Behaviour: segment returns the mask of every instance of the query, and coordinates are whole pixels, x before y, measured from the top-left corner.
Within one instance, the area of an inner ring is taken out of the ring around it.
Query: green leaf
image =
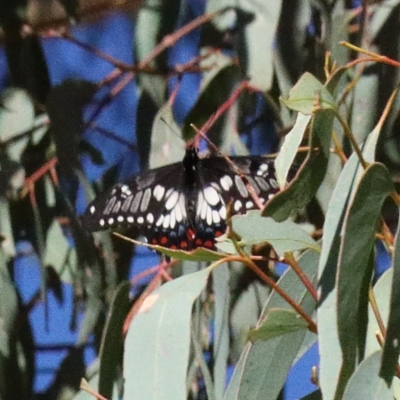
[[[111,397],[113,392],[114,382],[117,377],[117,367],[122,363],[123,351],[123,325],[131,304],[129,297],[130,288],[131,286],[129,282],[122,282],[116,289],[108,314],[106,325],[103,332],[99,356],[100,362],[98,390],[101,395],[107,398]]]
[[[393,268],[390,268],[383,273],[373,287],[374,296],[382,319],[384,321],[388,321],[390,304],[390,296],[393,278]],[[366,344],[366,357],[379,350],[383,350],[377,339],[376,332],[380,329],[373,310],[369,303],[369,317]]]
[[[139,65],[153,50],[159,43],[162,38],[171,33],[175,29],[177,21],[179,17],[179,1],[173,0],[167,3],[161,0],[146,0],[138,13],[134,39],[136,55]],[[148,92],[157,106],[161,107],[165,100],[167,92],[167,80],[164,76],[157,74],[138,74],[140,86]],[[165,52],[160,55],[148,65],[163,71],[168,67],[168,63],[166,54]]]
[[[151,136],[151,148],[150,153],[149,166],[151,169],[163,166],[172,163],[182,161],[185,151],[185,145],[181,135],[180,129],[174,119],[171,104],[166,103],[158,112],[154,120]]]
[[[227,264],[223,264],[213,270],[212,275],[213,291],[215,299],[214,304],[214,344],[213,348],[214,362],[213,374],[214,382],[215,395],[217,399],[222,399],[226,384],[226,371],[229,354],[230,333],[229,330],[229,311],[230,299],[229,272]]]
[[[290,90],[288,99],[281,99],[282,103],[292,110],[300,112],[304,114],[313,114],[318,109],[327,109],[336,110],[336,106],[335,101],[330,93],[317,78],[306,71],[300,78],[293,88]]]
[[[250,330],[248,337],[250,341],[254,343],[258,340],[265,341],[269,340],[275,337],[302,330],[307,330],[308,326],[307,322],[298,315],[294,310],[278,309],[269,309],[266,316],[258,327]]]
[[[361,312],[367,305],[368,300],[367,293],[370,282],[372,271],[370,259],[375,239],[375,233],[383,202],[390,193],[394,189],[390,175],[385,167],[381,164],[376,163],[369,166],[365,172],[358,186],[354,199],[347,212],[344,233],[341,245],[338,276],[338,319],[339,339],[343,354],[343,361],[339,381],[337,395],[339,399],[344,386],[354,371],[357,357],[357,350],[359,346],[363,346],[362,340],[359,336],[364,323]]]
[[[70,273],[70,269],[65,269],[68,274],[63,275],[64,268],[70,251],[71,250],[67,239],[65,236],[59,223],[57,220],[54,219],[47,232],[45,250],[43,258],[43,264],[46,266],[51,265],[58,273],[63,280],[69,282],[73,282],[74,278]]]
[[[284,384],[289,370],[301,346],[305,336],[306,330],[302,330],[265,341],[259,341],[253,344],[248,343],[243,351],[225,395],[224,400],[250,399],[255,400],[275,400]],[[314,300],[299,281],[298,276],[289,268],[278,282],[279,286],[311,316],[316,305]],[[318,254],[311,251],[306,251],[299,260],[300,267],[310,280],[314,281],[317,272]],[[292,310],[285,300],[273,290],[264,308],[260,321],[266,316],[269,309],[274,308]]]
[[[0,248],[0,322],[1,320],[0,329],[0,363],[2,356],[9,358],[10,354],[10,342],[13,338],[15,330],[15,325],[18,313],[18,300],[16,290],[10,277],[4,252]]]
[[[348,383],[342,399],[347,400],[361,399],[366,400],[393,400],[393,395],[392,390],[387,385],[383,379],[378,376],[378,372],[381,359],[381,351],[377,351],[362,361],[351,378]]]
[[[0,251],[4,251],[6,257],[14,257],[16,253],[15,250],[15,246],[11,218],[10,212],[9,203],[6,197],[0,194],[0,234],[5,239],[0,242]]]
[[[296,155],[299,147],[302,141],[307,127],[311,119],[311,116],[298,113],[295,124],[288,134],[285,136],[284,141],[277,157],[275,160],[275,165],[277,181],[281,190],[286,184],[288,173]]]
[[[20,134],[33,128],[35,115],[34,105],[29,95],[25,90],[18,88],[8,88],[2,93],[0,101],[2,107],[0,110],[0,142],[6,142],[14,138]],[[6,153],[9,159],[14,161],[19,162],[22,154],[26,147],[29,141],[29,136],[26,136],[14,142],[7,145],[6,149]]]
[[[355,173],[359,163],[357,155],[354,153],[345,165],[333,192],[328,208],[323,229],[324,235],[323,235],[321,255],[318,268],[319,272],[320,306],[319,304],[317,321],[318,329],[318,340],[320,359],[320,387],[325,399],[329,399],[333,397],[340,370],[342,359],[337,328],[337,305],[336,301],[337,291],[336,280],[337,262],[339,254],[340,236],[340,232],[342,228],[345,207],[347,203]]]
[[[125,341],[124,358],[124,397],[131,399],[148,399],[183,400],[187,398],[186,387],[186,378],[189,354],[192,305],[206,285],[211,268],[207,268],[196,273],[186,275],[167,283],[147,297],[131,324]]]
[[[203,248],[197,248],[193,251],[189,251],[175,250],[164,247],[157,245],[153,245],[145,243],[126,237],[115,232],[113,232],[114,235],[137,245],[143,246],[149,248],[158,252],[165,255],[178,260],[189,261],[197,261],[212,262],[217,261],[227,256],[224,254]]]
[[[380,368],[379,375],[390,385],[396,373],[400,351],[399,347],[400,339],[400,317],[399,313],[400,303],[400,225],[397,226],[396,238],[394,247],[393,276],[390,298],[389,319],[388,319],[386,336],[383,348],[382,362]]]
[[[298,225],[291,221],[277,222],[270,218],[262,217],[259,210],[248,211],[245,215],[239,215],[232,217],[232,225],[234,232],[240,236],[240,240],[238,242],[239,246],[250,246],[266,242],[272,245],[279,257],[283,257],[285,252],[293,252],[299,250],[310,248],[318,252],[320,249],[318,244]],[[217,242],[217,247],[220,248],[221,244]]]
[[[323,400],[323,398],[320,390],[317,390],[301,398],[300,400]]]
[[[280,17],[282,0],[270,0],[267,2],[250,2],[246,0],[237,3],[244,11],[252,14],[253,18],[249,23],[243,24],[243,35],[239,35],[239,41],[243,41],[239,45],[238,52],[239,62],[243,69],[251,84],[262,91],[267,91],[271,89],[273,78],[273,58],[274,46],[276,38],[276,31]],[[239,13],[239,21],[240,19],[240,11]]]
[[[271,217],[278,221],[282,221],[288,218],[292,213],[303,209],[311,200],[315,195],[323,180],[326,172],[329,158],[329,151],[334,115],[331,110],[318,111],[313,117],[311,125],[311,133],[309,143],[310,150],[306,158],[296,176],[284,191],[280,192],[268,201],[263,211],[263,215]]]

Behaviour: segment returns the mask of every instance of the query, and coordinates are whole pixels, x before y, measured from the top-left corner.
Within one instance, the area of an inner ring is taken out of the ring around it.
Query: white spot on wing
[[[151,224],[154,222],[154,217],[152,213],[148,213],[146,218],[147,222]]]
[[[127,217],[127,222],[129,223],[133,223],[134,221],[134,217],[130,216]]]
[[[251,201],[247,201],[246,204],[246,208],[249,209],[253,207],[253,202]]]
[[[212,213],[212,218],[214,223],[217,224],[219,223],[221,218],[220,219],[220,214],[215,210],[213,210]]]
[[[176,204],[179,198],[179,192],[175,191],[174,190],[168,198],[166,204],[165,202],[165,207],[167,210],[171,210]]]
[[[164,217],[162,214],[157,221],[156,224],[156,226],[161,226],[163,222],[164,218]]]
[[[170,228],[173,229],[175,228],[176,220],[175,211],[173,210],[170,215]]]
[[[233,183],[233,182],[230,176],[228,175],[224,175],[220,180],[221,187],[226,191],[227,191],[232,187]]]
[[[221,218],[221,219],[225,220],[226,218],[226,207],[224,206],[219,210],[219,214]]]
[[[165,188],[163,186],[159,185],[158,185],[154,188],[153,193],[153,194],[157,201],[161,201],[163,197],[165,192]]]
[[[181,194],[179,200],[179,202],[183,217],[185,218],[187,216],[186,209],[186,203],[185,196]]]
[[[243,181],[240,177],[241,176],[236,175],[235,178],[235,183],[238,190],[241,196],[245,198],[248,197],[248,192],[246,187]]]
[[[260,192],[260,190],[259,186],[258,186],[253,178],[249,176],[247,176],[248,183],[252,186],[257,194],[257,196]]]
[[[235,211],[237,211],[238,212],[242,207],[243,206],[241,201],[240,200],[236,200],[233,207]]]
[[[121,202],[119,199],[119,202],[118,200],[112,210],[113,213],[118,213],[121,207]]]
[[[211,226],[212,224],[212,211],[210,207],[208,205],[207,208],[207,224]]]
[[[121,210],[124,212],[128,211],[129,208],[132,200],[133,199],[133,195],[128,196],[126,199],[125,199],[123,204],[122,205]]]
[[[144,220],[145,219],[141,216],[137,218],[137,221],[139,224],[143,224]]]
[[[92,215],[95,211],[95,207],[93,204],[90,208],[90,212]]]
[[[169,226],[170,220],[170,215],[167,215],[164,217],[163,226],[166,230]]]
[[[99,223],[101,227],[102,225],[102,228],[105,224],[105,223],[104,219],[100,219]]]
[[[107,205],[104,210],[104,214],[106,215],[110,213],[116,201],[116,197],[114,195],[109,201],[107,204]]]
[[[200,216],[201,214],[202,207],[205,202],[204,196],[203,196],[202,192],[199,192],[198,197],[197,203],[198,207],[197,208],[197,216]]]
[[[147,210],[151,196],[151,189],[149,188],[147,188],[144,193],[142,201],[140,206],[140,210],[141,212],[145,212]]]
[[[280,188],[279,187],[279,186],[276,180],[274,179],[270,179],[269,181],[272,187],[276,189]]]
[[[220,197],[216,189],[210,186],[208,187],[207,187],[203,190],[205,199],[206,199],[208,203],[212,206],[214,206],[220,202]]]
[[[257,183],[261,189],[261,190],[266,191],[270,189],[270,186],[266,180],[262,177],[256,176],[255,179]]]
[[[108,224],[111,225],[114,223],[114,218],[109,218],[108,220]]]
[[[256,175],[260,176],[264,176],[268,171],[269,167],[267,163],[264,163],[260,165],[258,170],[256,174]]]
[[[140,191],[136,193],[131,205],[130,210],[130,212],[135,213],[136,213],[139,207],[140,203],[143,193],[143,191]]]
[[[200,215],[201,219],[206,219],[207,209],[209,208],[207,203],[204,199],[201,205],[200,203],[201,208]]]
[[[175,207],[174,210],[176,216],[176,220],[177,222],[181,222],[183,219],[183,217],[181,207],[179,202]]]
[[[124,221],[124,217],[121,215],[117,217],[117,221],[120,223],[122,223]]]

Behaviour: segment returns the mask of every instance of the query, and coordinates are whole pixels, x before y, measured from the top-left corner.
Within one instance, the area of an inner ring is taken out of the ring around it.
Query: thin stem
[[[339,113],[336,112],[335,114],[341,125],[345,134],[351,143],[353,148],[357,155],[363,168],[366,169],[368,165],[364,158],[360,148],[357,143],[347,123],[342,117]]]
[[[157,45],[139,64],[139,68],[141,68],[148,64],[152,61],[165,50],[170,47],[174,46],[176,42],[189,33],[207,22],[224,13],[229,9],[227,8],[223,8],[213,13],[207,14],[202,15],[181,28],[172,34],[165,36],[160,44]]]
[[[108,399],[96,392],[91,388],[90,387],[88,383],[85,379],[82,379],[80,385],[80,389],[86,392],[95,397],[99,400],[106,400]]]
[[[280,261],[289,265],[292,269],[297,275],[303,284],[317,303],[318,300],[318,295],[317,291],[307,276],[302,270],[297,262],[294,258],[292,253],[290,252],[286,252],[283,259],[281,260]]]
[[[231,262],[236,261],[241,262],[245,264],[264,282],[279,294],[308,324],[308,328],[312,333],[317,333],[317,327],[315,323],[311,318],[290,296],[283,290],[278,286],[274,280],[258,268],[254,263],[248,256],[244,258],[239,256],[230,256],[223,259],[213,263],[213,268],[214,267],[225,262]]]

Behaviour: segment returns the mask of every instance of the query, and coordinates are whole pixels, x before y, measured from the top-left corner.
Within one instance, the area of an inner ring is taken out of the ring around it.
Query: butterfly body
[[[189,147],[182,162],[172,164],[145,172],[124,183],[117,184],[109,191],[95,199],[88,207],[83,219],[83,226],[92,231],[107,229],[119,225],[139,227],[141,232],[147,239],[149,243],[177,249],[189,250],[199,247],[214,248],[215,239],[226,231],[227,204],[232,203],[231,214],[242,214],[257,207],[246,186],[247,182],[253,187],[257,195],[263,203],[279,191],[273,161],[262,157],[232,157],[232,161],[243,174],[241,177],[223,157],[199,158],[196,149]]]

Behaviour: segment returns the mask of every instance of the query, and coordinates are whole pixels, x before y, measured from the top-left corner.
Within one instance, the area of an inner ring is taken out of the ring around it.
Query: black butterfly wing
[[[231,214],[241,214],[257,207],[247,189],[246,184],[229,163],[223,157],[212,157],[199,160],[199,171],[200,189],[198,195],[195,222],[195,229],[196,233],[194,241],[195,247],[213,247],[215,238],[224,233],[226,228],[227,205],[232,201]],[[233,157],[231,159],[237,168],[243,173],[246,180],[254,189],[261,202],[264,203],[279,191],[273,160],[257,156]]]
[[[117,184],[107,192],[97,197],[88,207],[82,218],[82,223],[85,228],[91,231],[95,231],[114,228],[118,225],[123,226],[136,226],[147,239],[149,243],[162,245],[166,247],[179,248],[185,248],[189,246],[188,239],[192,234],[192,226],[187,214],[185,193],[182,189],[184,182],[182,163],[176,163],[140,174],[126,182]]]

